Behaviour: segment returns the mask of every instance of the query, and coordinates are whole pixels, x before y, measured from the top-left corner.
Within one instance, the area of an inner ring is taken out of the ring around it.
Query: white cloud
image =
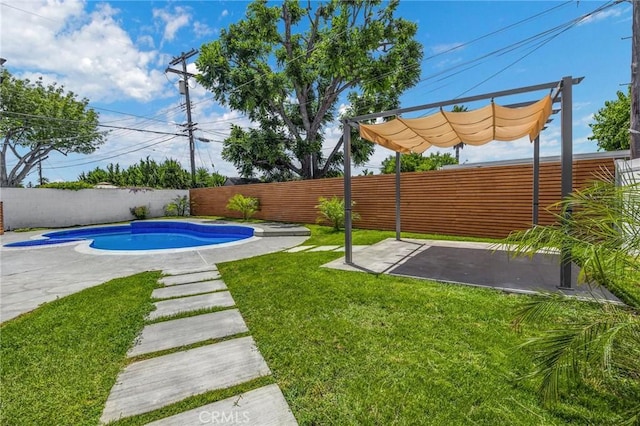
[[[179,6],[174,8],[173,12],[166,9],[153,9],[153,17],[160,20],[165,26],[164,30],[163,41],[173,41],[177,32],[182,28],[188,26],[191,20],[191,16],[187,9]]]
[[[450,67],[461,62],[463,58],[457,57],[459,58],[446,58],[437,62],[434,66],[434,68],[438,69],[442,69]]]
[[[577,111],[582,109],[589,108],[592,104],[592,102],[586,101],[584,102],[573,102],[572,106],[574,111]]]
[[[588,126],[588,124],[593,123],[594,119],[594,114],[592,113],[588,114],[581,117],[575,122],[580,125],[584,125]]]
[[[0,19],[0,38],[2,42],[2,54],[7,60],[8,69],[31,69],[31,76],[44,75],[78,94],[95,102],[130,98],[142,101],[147,101],[161,95],[166,82],[162,72],[153,69],[159,53],[154,50],[140,51],[116,19],[119,11],[107,4],[98,5],[90,15],[84,11],[85,2],[69,1],[56,4],[42,0],[16,3],[18,9],[0,5],[2,12]]]
[[[149,35],[143,35],[137,38],[137,44],[140,46],[150,47],[148,48],[154,49],[155,47],[154,38]]]
[[[221,12],[220,17],[221,18],[223,18],[229,15],[229,11],[226,9],[225,9]]]
[[[193,25],[193,29],[195,36],[199,38],[208,36],[217,33],[217,30],[208,26],[207,24],[199,21],[195,21]]]
[[[623,15],[626,11],[619,7],[611,7],[613,8],[606,9],[602,11],[584,18],[577,25],[582,25],[589,24],[605,20],[611,18],[617,18]]]
[[[429,48],[432,53],[436,55],[461,50],[463,43],[461,42],[454,42],[452,43],[440,44],[432,46]]]

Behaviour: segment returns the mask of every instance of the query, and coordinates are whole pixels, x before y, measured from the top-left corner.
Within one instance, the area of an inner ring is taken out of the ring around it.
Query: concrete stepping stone
[[[194,273],[199,272],[203,272],[218,271],[216,265],[206,265],[206,266],[184,269],[178,268],[164,269],[162,272],[166,275],[180,275]]]
[[[223,290],[227,288],[225,284],[222,280],[212,280],[210,281],[206,281],[187,284],[177,285],[156,289],[152,292],[151,297],[155,299],[164,299],[173,297],[186,296]]]
[[[341,246],[337,245],[327,245],[325,246],[319,246],[310,250],[307,251],[309,252],[313,252],[328,251],[332,251],[337,249]]]
[[[216,271],[203,271],[205,272],[200,272],[177,275],[163,277],[158,281],[163,285],[167,286],[190,283],[219,279],[221,275]]]
[[[239,424],[255,426],[259,425],[290,426],[298,424],[278,386],[274,384],[256,389],[248,392],[197,408],[148,424],[148,426],[177,426],[211,424]]]
[[[310,249],[317,246],[314,245],[308,245],[304,246],[297,246],[287,250],[284,250],[289,253],[294,253],[299,252]]]
[[[127,356],[131,357],[140,355],[183,346],[207,340],[230,336],[249,331],[241,315],[237,309],[232,309],[213,313],[205,314],[148,325],[144,327],[136,345],[130,350]]]
[[[270,371],[251,337],[243,337],[137,362],[129,365],[120,374],[108,398],[100,420],[104,423],[118,419],[155,410],[189,397],[213,390],[226,388],[270,374]]]
[[[149,313],[149,319],[152,320],[163,317],[174,315],[179,313],[211,308],[222,307],[230,307],[236,305],[231,295],[228,291],[220,292],[180,298],[163,301],[155,302],[156,310]]]

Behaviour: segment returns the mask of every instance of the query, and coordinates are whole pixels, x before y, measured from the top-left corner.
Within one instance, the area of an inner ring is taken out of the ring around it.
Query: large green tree
[[[338,118],[339,101],[349,105],[348,114],[360,114],[398,107],[402,91],[416,84],[419,78],[423,47],[414,39],[417,29],[416,24],[394,16],[399,1],[383,2],[379,0],[333,1],[325,3],[303,3],[293,0],[287,0],[270,7],[266,1],[257,0],[248,5],[245,18],[221,32],[218,40],[202,45],[197,63],[200,73],[198,81],[211,91],[218,102],[246,115],[260,127],[247,131],[235,126],[225,144],[222,157],[234,163],[244,177],[260,174],[271,180],[282,180],[294,177],[317,178],[335,175],[340,169],[342,140],[337,138],[330,153],[322,150],[325,129]],[[356,138],[353,144],[353,157],[356,164],[363,164],[373,152],[373,146]]]
[[[401,163],[401,172],[410,172],[436,170],[445,165],[457,164],[459,162],[449,153],[444,153],[435,152],[426,157],[421,154],[413,153],[401,155],[400,159]],[[391,155],[383,160],[382,163],[381,174],[391,174],[396,172],[396,164],[395,155]]]
[[[629,133],[630,125],[630,94],[626,94],[621,91],[617,91],[617,99],[604,102],[605,106],[598,111],[594,116],[594,123],[589,124],[594,134],[587,139],[597,141],[598,148],[607,151],[624,150],[630,148],[630,137]]]
[[[56,84],[45,85],[41,79],[33,82],[16,78],[5,69],[2,74],[0,113],[0,137],[2,141],[2,148],[0,152],[0,187],[18,187],[31,170],[48,157],[51,152],[58,152],[64,155],[71,153],[79,153],[88,154],[94,152],[104,141],[104,134],[98,130],[98,113],[88,107],[88,98],[78,99],[72,91],[65,92],[64,87]],[[15,159],[15,164],[8,170],[8,159]]]

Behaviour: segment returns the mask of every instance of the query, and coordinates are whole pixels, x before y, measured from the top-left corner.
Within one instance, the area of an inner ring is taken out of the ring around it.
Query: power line
[[[42,18],[51,22],[59,22],[61,21],[57,20],[29,11],[25,10],[9,4],[2,2],[0,2],[0,5],[14,9],[22,12],[28,14]]]
[[[176,138],[176,136],[174,136],[154,143],[133,149],[119,154],[80,163],[69,165],[50,167],[53,169],[58,169],[74,167],[101,162],[110,159],[118,157],[145,149],[154,146],[164,143],[168,142]]]
[[[47,116],[14,112],[10,111],[1,111],[0,115],[6,114],[16,116],[21,116],[29,118],[34,118],[52,121],[58,121],[70,123],[75,123],[82,124],[88,126],[93,126],[93,124],[85,122],[81,120],[73,120]],[[132,131],[155,134],[177,136],[187,136],[182,134],[158,131],[143,129],[121,126],[117,126],[102,124],[96,124],[97,127],[111,128],[115,129]]]

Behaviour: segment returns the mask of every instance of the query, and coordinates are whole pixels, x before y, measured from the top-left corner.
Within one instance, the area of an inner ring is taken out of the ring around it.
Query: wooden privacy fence
[[[533,165],[529,164],[475,167],[471,166],[425,172],[401,173],[401,223],[403,231],[422,233],[485,237],[504,237],[514,230],[529,228],[532,222]],[[260,210],[254,217],[259,219],[298,223],[316,223],[318,197],[344,196],[343,178],[326,179],[194,189],[190,190],[192,214],[231,217],[240,217],[238,213],[226,210],[228,199],[237,193],[259,198]],[[362,217],[353,224],[355,228],[386,230],[395,230],[395,175],[355,176],[352,181],[352,195],[355,202],[354,210]],[[553,217],[545,208],[560,200],[561,171],[560,162],[541,162],[540,170],[539,224],[553,223]],[[573,181],[574,190],[583,187],[605,169],[614,172],[614,157],[574,160]]]

